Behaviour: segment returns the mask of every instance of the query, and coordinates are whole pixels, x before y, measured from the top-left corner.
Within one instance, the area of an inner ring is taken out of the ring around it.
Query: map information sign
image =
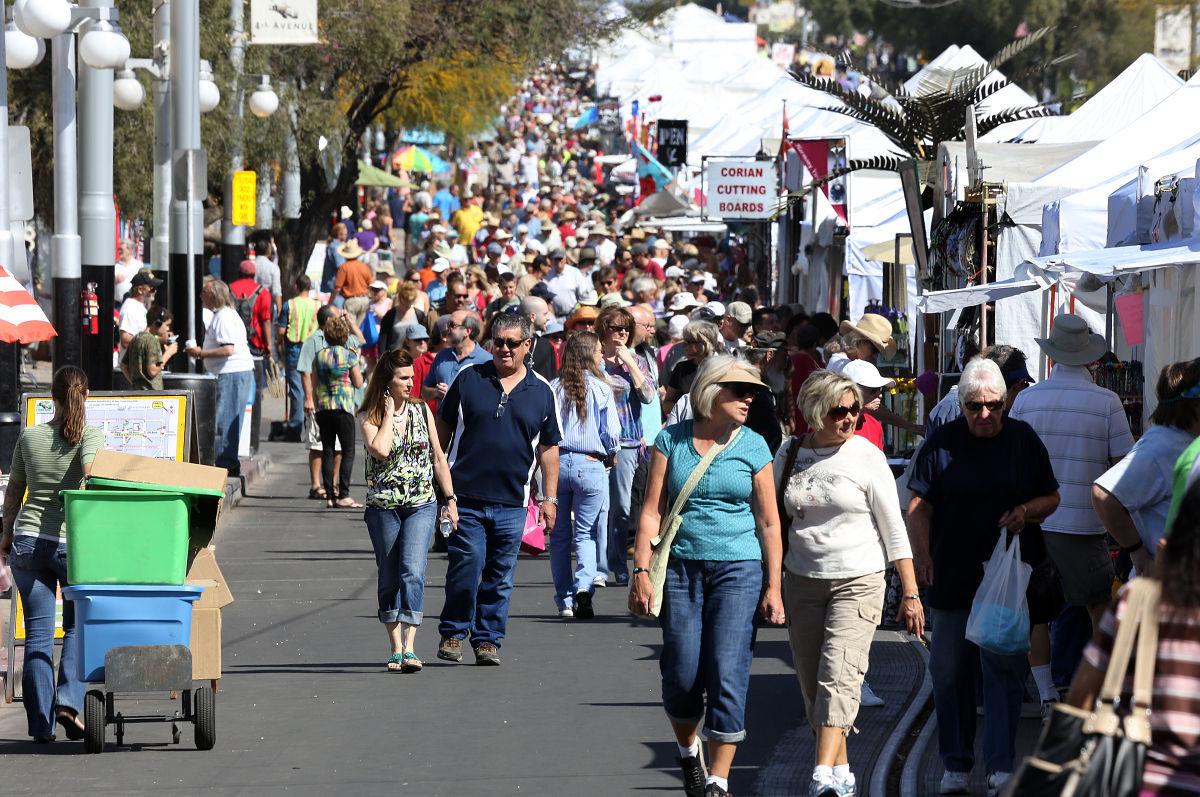
[[[188,438],[188,395],[180,393],[135,392],[131,393],[91,393],[86,404],[87,424],[100,428],[104,432],[106,448],[130,454],[168,460],[186,461]],[[25,425],[29,426],[49,422],[55,413],[51,396],[26,394]]]

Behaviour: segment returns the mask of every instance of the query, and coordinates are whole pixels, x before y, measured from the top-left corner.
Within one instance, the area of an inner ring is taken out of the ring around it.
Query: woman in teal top
[[[79,714],[85,688],[77,674],[78,641],[74,630],[74,603],[65,601],[63,612],[64,637],[56,690],[53,668],[53,655],[57,588],[68,585],[65,520],[58,493],[63,489],[79,489],[104,441],[102,430],[85,425],[85,404],[88,393],[87,375],[79,368],[67,365],[54,374],[51,390],[55,413],[50,422],[23,430],[16,444],[3,510],[3,531],[0,535],[0,552],[7,553],[24,611],[26,630],[25,657],[22,683],[29,735],[39,744],[55,741],[54,722],[62,725],[66,738],[76,741],[84,736]]]
[[[435,478],[447,504],[446,517],[453,526],[457,526],[457,504],[450,470],[427,404],[410,398],[414,377],[413,361],[408,351],[397,349],[383,354],[373,371],[359,417],[366,452],[367,506],[364,515],[375,553],[378,571],[378,617],[387,629],[392,653],[386,664],[389,671],[418,672],[424,665],[414,651],[416,630],[423,620],[424,580],[428,553],[436,519]]]
[[[754,615],[756,608],[769,623],[781,624],[785,620],[781,594],[782,542],[769,449],[761,436],[742,426],[756,390],[763,385],[757,370],[732,356],[709,357],[698,370],[691,391],[694,419],[664,428],[656,440],[636,541],[629,604],[634,614],[647,615],[653,597],[649,576],[651,542],[677,496],[712,445],[726,444],[709,466],[680,512],[681,522],[670,553],[659,619],[664,633],[660,663],[664,707],[676,737],[688,797],[727,797],[729,773],[738,744],[745,736],[744,716],[752,653]],[[705,772],[697,736],[702,719],[709,744],[709,770]]]

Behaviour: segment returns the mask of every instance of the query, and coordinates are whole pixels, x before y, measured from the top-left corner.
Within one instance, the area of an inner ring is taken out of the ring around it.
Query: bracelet
[[[905,600],[915,600],[919,602],[921,599],[919,594],[913,594],[909,595],[904,595],[903,598]]]
[[[1123,553],[1127,554],[1131,554],[1143,548],[1145,546],[1140,538],[1134,545],[1127,547],[1121,547],[1120,550]]]
[[[543,496],[538,499],[538,503],[549,503],[556,506],[558,505],[558,499],[555,497]]]
[[[452,501],[457,503],[458,501],[456,494],[452,493],[444,497],[445,504]]]
[[[639,567],[635,567],[632,571],[632,575],[636,575],[640,573],[644,573],[649,574],[650,570],[647,568]]]

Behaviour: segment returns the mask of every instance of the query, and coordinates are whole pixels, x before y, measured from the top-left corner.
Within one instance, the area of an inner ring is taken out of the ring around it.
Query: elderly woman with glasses
[[[809,430],[779,450],[775,460],[787,528],[784,579],[790,642],[807,716],[817,740],[816,761],[808,794],[823,797],[854,793],[854,780],[847,757],[847,736],[854,728],[873,635],[883,615],[886,563],[894,562],[905,594],[897,618],[913,635],[921,636],[925,624],[910,548],[891,471],[881,450],[855,431],[864,408],[860,387],[849,377],[829,371],[817,371],[802,384],[797,402]]]
[[[643,448],[643,406],[653,402],[657,390],[648,361],[630,348],[633,337],[635,322],[632,312],[623,307],[612,306],[601,310],[594,329],[600,340],[603,357],[603,372],[613,395],[620,424],[620,445],[614,464],[609,473],[609,501],[602,519],[607,519],[606,545],[598,555],[599,571],[596,577],[597,584],[603,583],[606,573],[611,572],[618,585],[628,585],[627,551],[633,481]]]
[[[967,793],[974,757],[976,677],[981,674],[984,718],[983,747],[990,795],[1000,792],[1013,771],[1015,741],[1027,669],[1026,654],[1000,655],[978,647],[966,639],[966,625],[974,597],[1000,533],[1017,538],[1023,560],[1036,568],[1047,556],[1039,523],[1055,511],[1059,503],[1058,486],[1047,450],[1033,428],[1023,421],[1004,417],[1007,389],[1004,377],[995,361],[976,358],[965,367],[957,389],[964,416],[939,427],[922,446],[907,487],[914,494],[908,505],[909,528],[920,582],[928,586],[926,597],[935,629],[930,661],[940,752],[945,771],[941,784],[941,794]]]
[[[678,530],[670,550],[659,617],[664,634],[660,662],[663,702],[675,736],[688,797],[727,797],[729,775],[738,743],[745,739],[745,705],[749,682],[756,609],[771,624],[785,620],[780,590],[781,542],[770,453],[762,436],[743,426],[756,393],[765,386],[755,368],[729,355],[707,359],[697,372],[691,391],[694,418],[665,428],[656,439],[635,546],[635,564],[628,602],[632,613],[648,615],[653,591],[649,575],[653,538],[660,533],[660,524],[705,454],[718,444],[724,445],[680,510]],[[707,774],[698,736],[701,724],[709,745]]]
[[[685,326],[681,344],[684,358],[675,363],[669,376],[662,404],[663,417],[670,415],[671,411],[680,398],[691,391],[693,381],[701,364],[718,351],[723,351],[720,333],[717,326],[710,321],[696,320],[690,322]]]

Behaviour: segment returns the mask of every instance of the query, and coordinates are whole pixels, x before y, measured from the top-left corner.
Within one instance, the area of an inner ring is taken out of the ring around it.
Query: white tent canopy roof
[[[1200,237],[1191,239],[1143,245],[1106,248],[1052,255],[1029,260],[1017,269],[1017,277],[1035,280],[1040,284],[1047,285],[1073,273],[1091,273],[1103,279],[1168,267],[1193,266],[1200,263]]]
[[[925,314],[944,312],[984,304],[1038,289],[1039,283],[1031,279],[1014,280],[998,282],[939,291],[930,292],[922,295],[917,304],[919,310]]]

